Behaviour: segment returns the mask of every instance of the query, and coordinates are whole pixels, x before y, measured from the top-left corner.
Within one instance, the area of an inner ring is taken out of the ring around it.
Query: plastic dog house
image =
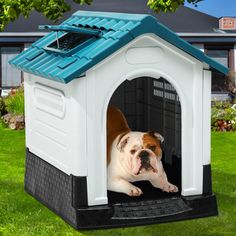
[[[210,150],[211,70],[216,70],[227,75],[228,69],[205,55],[199,50],[181,39],[177,35],[161,24],[153,17],[146,15],[78,11],[59,26],[40,26],[44,29],[50,29],[52,32],[36,42],[28,49],[9,62],[14,66],[25,72],[25,84],[26,145],[27,149],[26,156],[25,190],[60,216],[74,227],[80,229],[112,227],[148,224],[208,216],[217,214],[216,198],[212,192],[211,181]],[[137,130],[158,130],[165,138],[163,162],[168,176],[180,189],[178,194],[165,194],[145,183],[136,183],[143,185],[144,193],[142,197],[133,198],[107,191],[106,160],[106,122],[107,108],[109,104],[115,105],[123,111],[132,129]]]

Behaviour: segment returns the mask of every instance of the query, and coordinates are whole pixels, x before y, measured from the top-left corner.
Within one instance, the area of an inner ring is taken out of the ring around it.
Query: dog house
[[[77,11],[61,25],[41,26],[42,29],[47,29],[51,32],[36,42],[28,49],[9,62],[26,73],[25,74],[26,155],[25,190],[60,216],[67,222],[77,229],[99,228],[140,225],[217,215],[216,197],[212,192],[211,179],[210,150],[211,71],[216,70],[224,74],[228,74],[228,69],[205,55],[201,51],[187,43],[152,17],[146,15]],[[179,187],[179,193],[164,193],[144,181],[135,183],[142,187],[144,194],[139,197],[130,197],[123,194],[107,191],[106,130],[107,107],[114,104],[124,113],[132,130],[156,130],[164,136],[165,140],[162,148],[164,152],[163,165],[171,182]]]

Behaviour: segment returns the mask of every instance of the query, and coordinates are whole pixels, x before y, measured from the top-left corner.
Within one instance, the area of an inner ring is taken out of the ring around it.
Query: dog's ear
[[[148,134],[149,134],[155,138],[161,142],[159,143],[163,143],[164,141],[164,137],[160,134],[157,132],[153,131],[149,131]]]
[[[122,133],[119,137],[117,145],[117,149],[121,152],[125,151],[124,150],[124,148],[128,142],[129,136],[125,135],[128,133],[126,132],[124,133]]]

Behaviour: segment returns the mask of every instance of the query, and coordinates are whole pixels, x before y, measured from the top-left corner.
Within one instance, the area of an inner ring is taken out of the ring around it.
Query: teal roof
[[[64,83],[67,83],[83,74],[89,69],[140,35],[147,33],[153,33],[204,63],[208,64],[211,68],[225,74],[229,73],[227,68],[209,57],[195,47],[183,40],[176,34],[160,23],[153,17],[149,15],[98,12],[78,11],[67,20],[60,25],[56,26],[42,26],[39,28],[48,29],[52,31],[44,37],[37,41],[28,49],[22,52],[9,62],[12,65],[23,71],[56,81]],[[58,48],[58,42],[60,47]]]

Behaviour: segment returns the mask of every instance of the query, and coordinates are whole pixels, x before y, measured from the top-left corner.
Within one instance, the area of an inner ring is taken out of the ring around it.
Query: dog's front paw
[[[173,192],[178,192],[178,187],[170,183],[168,183],[163,186],[163,191],[168,192],[175,193]]]
[[[129,191],[128,195],[131,196],[141,196],[139,195],[143,194],[142,190],[139,188],[135,186],[132,186],[129,190]]]

